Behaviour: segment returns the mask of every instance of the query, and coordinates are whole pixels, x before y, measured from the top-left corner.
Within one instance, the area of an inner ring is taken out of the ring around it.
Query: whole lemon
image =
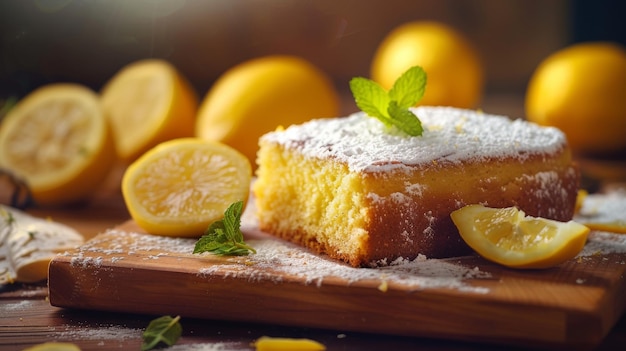
[[[391,88],[396,79],[411,66],[420,65],[427,74],[427,83],[425,93],[419,104],[424,105],[432,105],[451,106],[463,108],[471,108],[476,107],[482,97],[484,80],[482,63],[476,50],[469,41],[453,28],[438,22],[422,21],[416,21],[401,25],[393,30],[385,37],[376,50],[371,66],[371,78],[387,89]]]
[[[246,61],[228,70],[218,78],[201,103],[196,123],[196,135],[201,138],[222,142],[238,150],[248,157],[252,165],[256,165],[256,153],[258,149],[258,140],[260,136],[281,126],[287,127],[292,124],[300,124],[313,118],[336,117],[339,112],[339,96],[332,82],[325,73],[307,61],[298,57],[273,55]]]
[[[576,153],[589,154],[612,152],[626,147],[626,49],[619,44],[608,42],[588,42],[569,46],[554,53],[543,60],[532,75],[527,88],[525,107],[528,120],[544,125],[555,126],[565,133],[572,148]]]

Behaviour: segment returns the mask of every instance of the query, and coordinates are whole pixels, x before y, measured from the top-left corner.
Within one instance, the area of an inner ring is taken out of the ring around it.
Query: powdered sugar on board
[[[624,254],[626,254],[626,235],[600,231],[591,231],[586,244],[582,251],[578,255],[578,257],[586,257],[594,255]]]
[[[578,222],[588,226],[592,229],[622,233],[626,234],[626,191],[615,191],[605,194],[591,194],[585,197],[581,209],[574,219]]]
[[[263,279],[282,281],[287,277],[301,280],[308,284],[322,285],[327,278],[334,277],[352,283],[360,281],[372,280],[378,282],[380,289],[397,285],[416,289],[437,288],[447,288],[479,293],[486,293],[487,289],[468,286],[464,281],[473,278],[488,278],[490,274],[477,269],[451,263],[444,260],[430,259],[421,256],[412,261],[406,260],[396,260],[388,266],[376,268],[355,268],[311,253],[279,240],[255,240],[249,242],[258,252],[246,258],[246,264],[242,265],[231,274],[253,281]],[[201,269],[200,274],[211,274],[221,269],[218,265]]]
[[[620,254],[626,254],[626,191],[621,190],[612,192],[587,195],[584,199],[581,208],[574,218],[574,220],[587,226],[593,230],[590,233],[586,244],[582,251],[578,254],[577,259],[582,259],[598,255],[603,256],[606,261],[611,254],[619,254],[618,259],[620,264],[626,264],[626,262]]]
[[[374,282],[382,290],[399,286],[413,290],[436,288],[444,288],[476,293],[488,293],[487,289],[468,284],[469,279],[490,279],[490,274],[475,267],[470,267],[442,259],[428,259],[422,255],[413,261],[398,259],[386,267],[372,268],[355,268],[334,260],[314,254],[296,245],[271,237],[266,237],[250,228],[243,228],[248,237],[245,241],[258,252],[247,256],[225,257],[217,257],[209,253],[199,254],[192,254],[196,239],[191,239],[164,237],[112,229],[98,236],[76,250],[62,254],[70,258],[70,264],[76,268],[97,268],[124,264],[124,257],[134,256],[146,261],[168,258],[182,260],[199,260],[207,263],[199,268],[196,274],[201,277],[221,276],[225,279],[243,279],[251,282],[270,281],[277,283],[288,281],[299,281],[307,285],[321,286],[330,279],[338,279],[348,284],[364,281]]]

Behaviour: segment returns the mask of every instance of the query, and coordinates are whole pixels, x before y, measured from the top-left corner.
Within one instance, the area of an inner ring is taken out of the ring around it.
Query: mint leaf
[[[389,95],[382,87],[375,82],[366,78],[360,77],[355,77],[349,81],[351,90],[357,106],[364,112],[373,117],[386,120],[390,119],[386,112],[389,102]],[[383,122],[388,125],[384,120]]]
[[[413,112],[406,108],[400,107],[395,100],[392,100],[389,105],[388,110],[389,115],[391,116],[395,123],[394,123],[397,128],[412,136],[420,136],[423,132],[423,128],[421,122],[417,116]]]
[[[178,340],[182,334],[182,327],[179,322],[180,316],[173,318],[170,316],[163,316],[151,321],[142,335],[143,339],[141,347],[142,351],[150,350],[156,347],[160,343],[164,343],[169,346],[174,345]]]
[[[243,201],[239,201],[234,203],[229,206],[225,212],[223,222],[225,234],[227,235],[230,240],[237,242],[243,242],[243,235],[240,229],[241,221],[240,219],[243,212]]]
[[[350,80],[349,84],[356,103],[357,107],[370,116],[378,119],[388,127],[394,126],[406,133],[412,136],[420,136],[423,132],[423,128],[420,120],[409,108],[415,106],[424,95],[427,79],[425,71],[420,66],[413,66],[401,75],[396,81],[388,93],[380,85],[369,79],[361,77],[356,77]]]
[[[416,105],[420,101],[424,94],[426,85],[427,77],[423,69],[419,66],[413,66],[399,77],[389,91],[389,96],[392,101],[397,101],[398,107],[407,109]]]
[[[210,252],[217,255],[238,255],[236,256],[246,255],[250,252],[256,253],[255,249],[244,243],[243,234],[240,229],[240,220],[243,209],[243,201],[239,201],[230,205],[225,212],[223,219],[213,222],[207,229],[202,237],[196,242],[193,253]]]

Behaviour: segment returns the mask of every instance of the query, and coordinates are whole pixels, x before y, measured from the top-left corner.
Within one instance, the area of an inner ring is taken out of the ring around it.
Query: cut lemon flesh
[[[193,237],[200,236],[211,223],[222,218],[225,211],[232,203],[240,200],[246,202],[248,198],[252,173],[250,164],[247,158],[234,149],[221,143],[194,138],[179,138],[162,143],[147,152],[128,167],[122,179],[122,190],[124,199],[131,216],[140,227],[151,234],[170,236]]]
[[[479,254],[489,260],[509,267],[522,268],[547,268],[557,265],[574,257],[583,249],[590,229],[574,221],[560,222],[543,218],[526,216],[524,212],[514,207],[506,208],[490,208],[480,205],[469,205],[451,213],[451,217],[464,241]]]
[[[197,106],[197,98],[192,88],[175,67],[165,61],[157,60],[143,60],[131,64],[125,67],[120,71],[106,84],[101,93],[101,97],[104,110],[112,125],[118,152],[121,159],[130,162],[152,147],[164,141],[176,138],[193,136]]]
[[[0,131],[0,166],[11,171],[26,181],[37,204],[44,205],[53,205],[64,204],[87,198],[104,180],[116,159],[115,147],[109,126],[102,110],[97,94],[85,87],[73,84],[53,84],[39,88],[24,98],[5,116]]]

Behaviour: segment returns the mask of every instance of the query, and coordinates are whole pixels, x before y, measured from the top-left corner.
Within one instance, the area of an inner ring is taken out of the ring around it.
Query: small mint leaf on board
[[[144,351],[150,350],[156,347],[161,343],[171,346],[175,344],[182,334],[182,327],[180,323],[180,316],[173,317],[169,316],[162,316],[151,321],[142,335],[143,341],[142,340],[141,350]]]
[[[412,136],[419,136],[423,134],[423,129],[420,119],[409,109],[420,101],[424,94],[426,86],[427,78],[425,71],[420,66],[413,66],[400,76],[388,92],[383,89],[379,84],[369,79],[361,77],[356,77],[350,80],[350,88],[358,108],[370,116],[378,119],[388,127],[394,126],[406,133]]]
[[[230,205],[225,212],[223,219],[213,222],[208,228],[200,239],[196,242],[193,253],[209,252],[218,255],[223,255],[240,256],[249,254],[249,252],[256,253],[255,249],[248,245],[244,241],[243,234],[240,229],[241,221],[240,219],[243,211],[243,201],[239,201]]]

